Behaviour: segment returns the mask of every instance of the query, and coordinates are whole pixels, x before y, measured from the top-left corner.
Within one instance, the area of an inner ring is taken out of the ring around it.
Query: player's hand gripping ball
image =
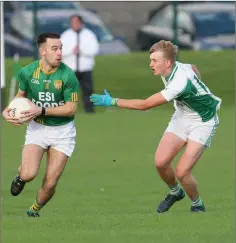
[[[22,112],[30,109],[31,107],[31,103],[29,99],[21,97],[13,99],[9,105],[9,108],[11,108],[9,115],[14,118],[17,118],[19,121],[19,123],[24,123],[26,119],[24,118],[23,120],[22,116]]]

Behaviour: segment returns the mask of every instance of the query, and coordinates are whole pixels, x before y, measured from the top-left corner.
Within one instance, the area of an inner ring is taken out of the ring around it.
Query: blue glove
[[[90,101],[96,106],[117,106],[117,100],[119,99],[115,98],[112,98],[110,94],[108,93],[106,89],[105,88],[104,93],[106,95],[92,94],[90,97]]]

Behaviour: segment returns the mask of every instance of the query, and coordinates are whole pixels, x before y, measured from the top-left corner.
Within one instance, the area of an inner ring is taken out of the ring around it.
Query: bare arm
[[[46,111],[45,115],[48,116],[67,116],[65,117],[73,116],[75,113],[77,109],[77,102],[66,102],[65,105],[56,107],[50,107],[46,108]]]
[[[118,107],[123,108],[137,110],[145,110],[149,109],[153,107],[159,106],[163,104],[168,102],[160,92],[153,95],[148,98],[143,100],[139,99],[118,99],[117,104]]]
[[[51,107],[45,108],[45,116],[53,116],[64,117],[68,117],[73,116],[76,111],[77,106],[77,102],[66,102],[66,104],[62,106],[55,107]],[[38,116],[42,115],[43,108],[41,107],[39,107],[34,104],[33,104],[29,110],[25,111],[22,112],[22,118],[26,120],[27,121],[29,121],[33,119]]]
[[[192,64],[193,65],[191,65],[194,72],[195,72],[199,79],[201,79],[201,75],[199,71],[196,66]]]

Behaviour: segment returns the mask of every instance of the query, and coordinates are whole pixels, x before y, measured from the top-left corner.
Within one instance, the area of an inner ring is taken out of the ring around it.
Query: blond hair
[[[149,51],[150,53],[151,54],[157,51],[160,51],[164,53],[165,58],[169,59],[170,60],[174,63],[176,61],[176,57],[178,52],[178,46],[177,46],[173,44],[169,41],[162,40],[156,43],[151,47]]]

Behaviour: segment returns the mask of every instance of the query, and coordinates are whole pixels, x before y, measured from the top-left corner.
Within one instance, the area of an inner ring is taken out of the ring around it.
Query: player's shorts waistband
[[[208,120],[207,121],[203,121],[201,116],[196,112],[187,113],[180,111],[182,110],[177,109],[176,110],[173,115],[174,116],[188,121],[204,123],[211,121],[215,121],[215,122],[219,123],[219,118],[217,112]]]
[[[51,130],[55,130],[62,129],[66,127],[72,126],[74,125],[74,121],[71,121],[65,124],[56,126],[50,126],[41,124],[36,122],[37,121],[31,120],[33,121],[30,121],[28,125],[36,126],[38,127],[47,128]]]

